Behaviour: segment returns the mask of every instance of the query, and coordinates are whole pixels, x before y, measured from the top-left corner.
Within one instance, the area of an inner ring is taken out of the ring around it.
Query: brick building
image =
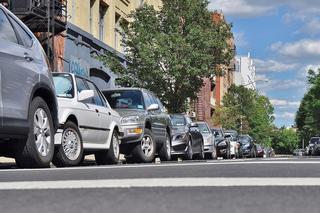
[[[215,76],[211,78],[205,78],[203,86],[198,94],[197,100],[193,102],[191,107],[193,112],[192,115],[196,120],[203,121],[207,122],[210,126],[213,126],[212,116],[216,107],[222,106],[222,101],[224,96],[234,81],[234,74],[236,66],[236,61],[234,57],[230,62],[229,66],[221,65],[220,69],[224,72],[222,76]],[[221,21],[225,22],[224,15],[220,12],[216,11],[212,13],[212,21],[215,22],[221,22]],[[235,52],[235,46],[233,36],[228,42],[233,52]]]

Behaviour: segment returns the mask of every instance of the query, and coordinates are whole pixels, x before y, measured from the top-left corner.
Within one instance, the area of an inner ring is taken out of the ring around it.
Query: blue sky
[[[302,98],[307,89],[306,78],[307,69],[320,69],[320,0],[211,0],[209,7],[212,10],[222,10],[228,22],[233,23],[233,30],[236,42],[238,55],[246,55],[251,51],[251,56],[254,60],[257,72],[256,80],[263,80],[267,79],[270,81],[266,83],[257,82],[257,87],[259,92],[269,97],[275,108],[276,126],[291,126],[294,122],[295,114]]]

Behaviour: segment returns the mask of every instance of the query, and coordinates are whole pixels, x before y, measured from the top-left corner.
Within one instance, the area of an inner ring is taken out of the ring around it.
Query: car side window
[[[12,24],[16,30],[19,35],[19,39],[20,37],[22,44],[20,45],[23,45],[29,48],[32,47],[33,43],[33,39],[32,38],[18,22],[10,16],[8,16]]]
[[[0,9],[0,40],[5,41],[13,42],[14,43],[18,44],[18,40],[17,38],[14,30],[6,15],[2,9]]]
[[[148,93],[144,93],[143,92],[144,100],[146,107],[147,108],[152,104],[151,99]]]
[[[99,93],[96,88],[94,84],[91,82],[87,81],[88,87],[89,85],[90,90],[93,90],[94,91],[94,95],[93,100],[94,98],[94,103],[99,106],[105,106],[104,102],[103,101],[99,95]]]

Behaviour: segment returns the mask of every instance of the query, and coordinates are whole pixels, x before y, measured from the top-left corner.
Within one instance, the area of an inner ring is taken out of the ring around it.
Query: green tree
[[[260,95],[254,90],[248,89],[242,86],[238,86],[232,85],[223,99],[223,106],[218,109],[215,113],[213,118],[215,124],[221,124],[224,128],[229,129],[234,129],[243,134],[248,134],[255,138],[258,142],[266,145],[270,145],[271,141],[271,133],[273,128],[272,123],[274,120],[273,113],[274,109],[267,97]]]
[[[307,141],[313,136],[320,136],[320,68],[317,73],[313,70],[309,70],[308,75],[308,80],[309,88],[302,100],[296,116],[296,125],[298,129],[298,133],[301,139]]]
[[[274,149],[277,154],[290,154],[294,151],[293,150],[299,147],[299,139],[297,133],[292,129],[287,129],[283,127],[283,128],[278,129],[274,130],[272,137],[272,141],[271,145]]]
[[[120,66],[116,62],[115,57],[108,55],[100,57],[114,72],[120,75],[122,85],[143,87],[152,91],[162,100],[170,112],[182,112],[186,110],[186,102],[188,98],[195,99],[198,92],[203,84],[203,78],[217,74],[221,74],[221,64],[229,64],[230,60],[233,56],[228,40],[232,36],[231,31],[231,26],[223,21],[215,23],[212,20],[211,13],[208,9],[208,0],[163,0],[163,6],[160,11],[156,11],[153,7],[146,5],[133,13],[128,17],[133,21],[128,24],[125,20],[121,21],[121,32],[124,38],[123,42],[126,49],[126,59],[128,63],[126,67]]]

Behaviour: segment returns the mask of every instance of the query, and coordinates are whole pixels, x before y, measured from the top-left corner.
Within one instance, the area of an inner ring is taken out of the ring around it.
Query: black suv
[[[57,113],[57,102],[49,67],[46,56],[40,44],[32,33],[23,23],[4,7],[0,5],[0,155],[15,158],[16,162],[19,167],[48,167],[52,159],[54,152],[54,135],[58,124]]]
[[[121,123],[124,133],[120,147],[121,152],[127,156],[132,156],[135,162],[152,162],[154,159],[156,154],[158,154],[161,160],[167,161],[171,159],[171,139],[170,118],[165,108],[159,99],[151,92],[147,90],[138,88],[119,88],[115,89],[102,91],[109,103],[111,107],[117,111],[122,116]]]

